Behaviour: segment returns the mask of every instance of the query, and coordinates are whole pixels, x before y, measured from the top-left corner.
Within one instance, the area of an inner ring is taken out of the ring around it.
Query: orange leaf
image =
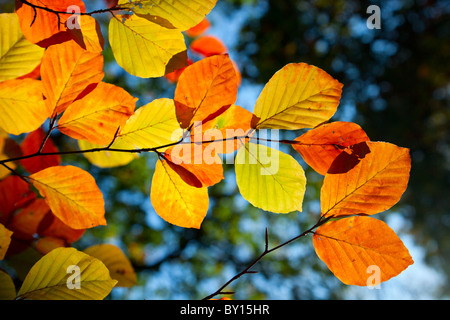
[[[151,187],[151,202],[155,211],[161,218],[170,223],[181,227],[190,228],[199,228],[203,220],[207,213],[209,202],[208,192],[206,187],[198,188],[192,186],[184,182],[182,178],[168,165],[166,161],[157,161]]]
[[[89,173],[79,168],[72,166],[55,166],[43,170],[29,176],[32,183],[45,199],[51,210],[63,223],[74,229],[84,229],[94,227],[100,225],[106,225],[103,196],[94,179]]]
[[[81,99],[76,101],[69,106],[60,119],[58,123],[58,129],[63,133],[77,139],[82,139],[100,145],[110,143],[119,127],[123,128],[127,120],[134,112],[135,106],[137,99],[133,97],[123,89],[117,86],[102,82],[90,93]]]
[[[180,144],[170,148],[165,151],[165,157],[168,161],[169,166],[176,172],[177,172],[184,181],[190,185],[196,187],[207,187],[216,184],[224,179],[221,159],[217,155],[217,154],[205,152],[205,148],[200,144]]]
[[[2,224],[0,224],[0,260],[3,260],[8,249],[10,245],[11,241],[11,237],[13,233]]]
[[[313,237],[313,243],[317,254],[333,273],[338,278],[345,284],[362,286],[378,284],[398,275],[414,262],[407,249],[395,233],[385,222],[369,217],[351,217],[327,223],[317,229]],[[375,283],[379,274],[379,282]]]
[[[392,144],[381,142],[362,142],[353,146],[354,153],[350,154],[343,152],[334,160],[329,171],[325,176],[321,192],[321,201],[322,215],[337,217],[357,214],[370,215],[381,212],[390,208],[399,201],[407,186],[411,165],[411,161],[408,149],[398,147]]]
[[[206,18],[203,19],[203,20],[193,27],[187,30],[186,29],[186,34],[191,37],[195,37],[203,33],[210,27],[210,23],[208,19]]]
[[[73,102],[74,102],[81,93],[86,94],[86,90],[92,90],[94,85],[100,82],[104,78],[103,65],[103,57],[101,52],[90,52],[82,48],[74,41],[69,41],[61,44],[53,45],[46,50],[43,57],[41,68],[41,77],[44,87],[44,91],[47,101],[48,107],[54,115],[56,113],[60,114]]]
[[[67,244],[70,244],[80,239],[83,234],[85,233],[85,229],[74,229],[70,227],[65,224],[59,219],[50,211],[46,215],[41,222],[37,231],[40,237],[51,237],[61,239]]]
[[[32,202],[28,205],[20,210],[13,218],[11,222],[8,226],[14,233],[14,238],[19,238],[25,240],[33,240],[35,235],[38,231],[39,225],[46,214],[50,212],[50,209],[44,199],[37,198]]]
[[[182,128],[187,128],[196,121],[203,121],[211,115],[215,113],[222,108],[226,108],[233,104],[237,97],[237,79],[234,67],[228,55],[220,55],[212,56],[199,61],[187,67],[180,76],[175,93],[175,101],[177,116]]]
[[[29,184],[24,181],[17,176],[9,176],[0,181],[0,223],[6,224],[9,220],[12,213],[17,209],[23,206],[35,197],[34,193],[30,191]]]
[[[47,47],[53,44],[57,44],[71,39],[70,33],[67,30],[65,24],[69,18],[73,19],[73,13],[61,13],[57,15],[54,13],[38,8],[35,10],[30,6],[25,4],[18,0],[16,0],[16,11],[19,17],[19,20],[22,31],[27,39],[31,42],[39,45],[42,47]],[[67,12],[68,8],[74,5],[79,7],[80,12],[85,12],[85,6],[82,0],[28,0],[28,2],[35,6],[45,7],[55,11]]]
[[[216,37],[212,36],[203,36],[196,39],[190,44],[190,49],[195,52],[200,54],[205,57],[208,57],[214,55],[222,54],[227,53],[228,49],[222,41]]]
[[[20,162],[24,169],[30,173],[34,173],[44,169],[48,167],[59,165],[61,161],[60,155],[52,155],[48,156],[40,156],[21,160]],[[45,136],[45,134],[42,128],[39,128],[34,131],[28,134],[22,142],[20,146],[23,154],[28,155],[38,152],[41,145]],[[51,139],[52,138],[48,138],[41,152],[45,153],[49,153],[58,152],[58,150]]]
[[[74,28],[69,30],[73,38],[80,46],[88,51],[93,52],[99,52],[103,51],[104,45],[104,39],[101,30],[100,25],[96,19],[90,16],[83,15],[79,17],[79,21],[80,28]]]
[[[305,162],[320,174],[325,175],[334,160],[345,148],[360,142],[369,141],[369,139],[364,131],[356,124],[352,122],[334,122],[325,124],[308,131],[301,136],[295,139],[298,143],[292,145],[295,150],[301,154]]]
[[[45,255],[54,249],[61,247],[65,247],[66,245],[64,239],[57,238],[53,237],[44,237],[37,240],[35,245],[37,250],[42,254]]]

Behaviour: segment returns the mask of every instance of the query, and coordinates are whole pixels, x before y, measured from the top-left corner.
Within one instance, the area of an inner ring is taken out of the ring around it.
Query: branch
[[[209,295],[201,300],[208,300],[218,295],[222,294],[231,294],[234,292],[222,291],[230,284],[238,279],[245,274],[254,273],[258,272],[249,270],[267,255],[272,252],[281,248],[295,241],[296,240],[314,232],[313,230],[324,224],[330,220],[332,216],[327,217],[321,216],[316,224],[310,228],[299,235],[281,244],[270,249],[267,247],[269,246],[268,241],[268,233],[266,227],[265,240],[265,247],[264,251],[243,270],[237,274],[229,280],[217,290],[213,293]]]

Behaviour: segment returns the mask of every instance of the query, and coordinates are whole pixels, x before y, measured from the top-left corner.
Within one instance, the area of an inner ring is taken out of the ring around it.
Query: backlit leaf
[[[187,128],[196,122],[206,122],[206,119],[221,110],[222,112],[232,105],[236,100],[238,87],[237,79],[234,67],[228,55],[224,54],[209,57],[201,60],[191,65],[185,69],[179,78],[175,93],[175,103],[177,112],[177,116],[182,128]]]
[[[82,139],[97,144],[108,144],[113,140],[114,136],[118,129],[123,127],[128,119],[134,112],[135,106],[137,99],[132,96],[122,88],[109,83],[100,82],[93,91],[84,97],[72,103],[64,113],[58,122],[58,129],[63,133],[77,139]]]
[[[101,52],[90,52],[82,48],[74,41],[69,41],[61,44],[53,45],[46,50],[42,61],[41,70],[41,76],[45,91],[46,101],[51,112],[60,114],[85,90],[90,90],[89,85],[93,86],[101,81],[104,77],[103,66],[103,57]]]
[[[101,30],[100,25],[95,18],[86,15],[78,16],[78,22],[81,28],[74,28],[69,30],[73,38],[80,46],[88,51],[93,52],[99,52],[103,51],[104,45],[104,39]]]
[[[100,225],[106,225],[103,196],[94,179],[89,173],[79,168],[69,165],[67,166],[56,166],[45,169],[29,176],[30,180],[47,202],[52,212],[67,225],[74,229],[82,229],[91,228]]]
[[[16,0],[16,11],[19,17],[20,24],[22,31],[28,40],[43,47],[47,47],[51,45],[63,42],[71,39],[70,33],[67,30],[65,24],[70,17],[74,18],[72,12],[66,14],[64,13],[56,14],[52,12],[37,8],[36,11],[30,6],[20,1]],[[45,7],[54,11],[67,12],[70,6],[77,6],[80,12],[85,12],[85,6],[82,0],[28,0],[29,3],[35,6]]]
[[[16,296],[16,291],[14,283],[11,277],[5,272],[1,270],[0,271],[0,300],[14,300]]]
[[[306,183],[306,179],[304,171],[298,162],[291,156],[280,151],[260,144],[247,143],[240,148],[236,156],[235,163],[235,167],[237,183],[241,195],[254,206],[270,212],[281,213],[288,213],[294,211],[302,211],[302,206]]]
[[[21,179],[17,176],[8,176],[0,181],[0,223],[6,224],[9,220],[11,215],[16,209],[20,208],[28,202],[26,201],[31,201],[35,199],[34,193],[30,189],[29,184]]]
[[[14,232],[14,237],[26,240],[32,240],[38,232],[38,228],[43,219],[50,210],[44,199],[37,198],[14,215],[8,227]]]
[[[321,201],[322,215],[338,217],[357,214],[370,215],[381,212],[390,208],[399,201],[408,184],[411,165],[411,161],[408,149],[399,147],[389,143],[381,142],[362,142],[349,149],[352,153],[343,152],[335,159],[325,177],[321,191]]]
[[[118,287],[130,287],[136,284],[136,274],[132,265],[128,258],[124,254],[120,248],[114,245],[108,244],[103,244],[99,245],[94,245],[85,249],[84,252],[89,255],[102,261],[109,270],[112,278],[119,282],[115,285]]]
[[[0,18],[0,81],[16,78],[27,74],[31,72],[40,64],[44,51],[42,48],[28,41],[21,31],[17,14],[13,13],[1,13]]]
[[[387,224],[377,219],[366,217],[351,217],[327,223],[317,229],[313,237],[313,243],[317,254],[333,273],[338,278],[345,284],[362,286],[378,284],[396,276],[413,263],[411,256],[401,240]],[[374,272],[379,272],[379,283],[373,283],[377,280],[371,277]]]
[[[190,45],[190,49],[195,52],[202,55],[202,56],[207,57],[214,55],[222,54],[227,53],[228,49],[222,41],[216,37],[212,36],[203,36],[194,40]]]
[[[20,80],[13,79],[0,82],[0,128],[11,134],[17,135],[33,131],[39,127],[50,115],[43,98],[43,87],[41,81],[32,79],[22,79]]]
[[[174,102],[172,99],[161,98],[153,101],[137,109],[135,113],[129,118],[121,130],[112,147],[114,148],[129,149],[152,148],[167,145],[179,141],[182,136],[182,131],[177,121]],[[165,147],[158,150],[163,152]]]
[[[111,19],[109,26],[109,40],[115,58],[117,62],[124,70],[133,75],[142,78],[159,77],[183,67],[187,66],[187,53],[183,35],[178,29],[167,29],[138,16],[123,16],[117,15]]]
[[[23,299],[38,300],[100,300],[105,298],[110,292],[117,282],[110,277],[109,271],[101,261],[73,248],[58,248],[51,251],[34,264],[25,279],[19,291],[18,296]],[[68,278],[76,275],[71,266],[79,267],[80,273],[80,289],[70,289],[67,283],[73,284],[74,280]]]
[[[118,5],[123,8],[127,8],[141,16],[145,17],[150,21],[152,21],[170,29],[175,28],[183,31],[195,26],[204,19],[207,14],[211,11],[218,0],[186,0],[182,1],[160,0],[136,0],[132,1],[124,0],[119,0]]]
[[[87,158],[89,162],[98,167],[103,168],[109,168],[122,166],[126,165],[136,158],[138,158],[138,154],[134,153],[126,152],[102,151],[100,152],[89,152],[82,154]],[[80,150],[87,150],[95,148],[101,148],[106,146],[91,143],[85,140],[78,140],[78,143]]]
[[[312,167],[317,172],[323,175],[326,174],[335,158],[342,153],[345,148],[363,141],[369,141],[369,139],[364,131],[356,124],[352,122],[334,122],[325,124],[308,131],[294,140],[298,143],[292,145],[295,150],[301,154],[306,163]]]
[[[252,127],[260,129],[265,128],[294,130],[305,128],[312,128],[330,119],[336,111],[340,100],[343,85],[333,78],[323,70],[314,66],[303,63],[296,64],[292,63],[277,71],[265,86],[257,100],[253,112],[255,116]]]
[[[209,199],[207,187],[197,188],[185,183],[181,177],[168,165],[166,161],[157,161],[152,181],[151,192],[151,202],[155,211],[161,218],[170,223],[181,227],[190,228],[195,228],[199,229],[202,222],[207,213],[209,204]]]

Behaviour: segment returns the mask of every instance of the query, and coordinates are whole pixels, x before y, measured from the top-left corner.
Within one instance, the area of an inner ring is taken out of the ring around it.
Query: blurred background
[[[208,16],[211,26],[205,33],[218,37],[226,46],[231,57],[238,65],[242,78],[237,104],[252,111],[255,102],[264,85],[276,71],[291,62],[304,62],[321,68],[344,84],[341,104],[332,120],[352,121],[360,125],[373,141],[386,141],[411,150],[412,166],[410,183],[401,201],[390,210],[377,215],[397,233],[409,250],[415,263],[398,276],[382,284],[379,290],[343,285],[316,256],[310,236],[300,239],[268,255],[252,269],[260,273],[244,275],[227,289],[235,292],[234,299],[450,299],[450,231],[450,168],[449,129],[450,107],[450,2],[442,0],[400,0],[378,1],[344,0],[220,0]],[[153,210],[149,195],[156,155],[143,155],[124,167],[101,169],[90,164],[82,155],[65,157],[63,161],[85,168],[94,175],[105,197],[108,226],[90,229],[73,246],[82,249],[94,244],[111,243],[118,245],[131,260],[138,275],[138,284],[131,288],[115,288],[107,299],[199,299],[217,290],[221,285],[248,265],[264,248],[264,233],[267,226],[271,247],[294,237],[314,224],[320,215],[320,188],[324,178],[311,170],[291,147],[282,146],[283,151],[291,153],[305,168],[308,181],[303,212],[279,215],[254,208],[243,199],[237,189],[233,164],[224,164],[225,180],[209,189],[211,206],[200,230],[178,228],[163,221]],[[172,98],[176,84],[166,79],[141,79],[129,75],[116,64],[108,43],[107,26],[110,16],[104,14],[94,16],[101,23],[105,42],[105,81],[124,87],[133,96],[139,97],[138,107],[160,97]],[[369,29],[365,24],[371,13],[366,12],[369,5],[377,5],[381,10],[381,29]],[[76,148],[74,141],[56,134],[54,140],[63,150]],[[88,11],[106,6],[103,1],[86,1]],[[11,0],[0,4],[1,12],[12,12]],[[282,138],[293,139],[304,132],[283,132]],[[193,40],[186,36],[187,43]]]

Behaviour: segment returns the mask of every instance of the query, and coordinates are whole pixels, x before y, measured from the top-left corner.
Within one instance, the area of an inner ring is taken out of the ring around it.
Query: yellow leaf
[[[114,245],[109,244],[93,245],[83,251],[89,255],[102,261],[109,270],[112,278],[118,281],[116,286],[121,287],[130,287],[136,284],[136,274],[128,258],[124,254],[121,249]]]
[[[3,260],[7,251],[11,241],[11,237],[13,233],[13,232],[9,230],[2,224],[0,224],[0,260]]]
[[[50,46],[45,52],[42,62],[41,69],[41,77],[44,87],[47,105],[52,114],[61,113],[85,90],[89,90],[88,86],[94,84],[98,83],[104,78],[103,65],[103,57],[101,52],[90,52],[82,48],[75,41],[71,40],[63,43]]]
[[[0,82],[0,127],[7,132],[11,134],[16,135],[33,131],[39,127],[49,116],[48,110],[44,102],[43,95],[43,89],[41,81],[30,79],[24,79],[20,80],[13,79]]]
[[[14,300],[16,296],[16,291],[14,283],[10,276],[5,272],[1,270],[0,271],[0,300]]]
[[[110,292],[118,281],[111,279],[108,268],[101,261],[73,248],[56,248],[44,256],[37,262],[33,266],[26,277],[18,293],[18,297],[23,299],[38,300],[100,300],[105,298]],[[81,276],[77,282],[77,275]]]
[[[156,165],[152,181],[151,192],[151,202],[156,213],[167,222],[181,227],[190,228],[199,228],[207,212],[209,204],[209,199],[207,187],[197,188],[190,185],[183,181],[181,177],[168,165],[166,161],[158,161]]]
[[[38,190],[45,199],[54,215],[71,228],[76,229],[82,229],[91,228],[100,225],[106,225],[103,196],[94,179],[90,174],[82,169],[72,166],[54,166],[40,171],[29,176],[32,183]]]
[[[69,29],[69,32],[73,35],[74,39],[80,46],[88,51],[93,52],[99,52],[103,51],[104,44],[104,40],[103,36],[101,32],[100,24],[93,17],[85,15],[78,16],[78,22],[80,26],[80,29],[78,28]]]
[[[88,160],[91,163],[98,167],[103,168],[109,168],[127,165],[127,164],[138,157],[137,153],[124,152],[104,151],[99,152],[92,152],[84,153],[84,155]],[[100,145],[91,143],[85,140],[78,140],[78,143],[80,150],[87,150],[89,149],[105,147],[105,145]]]
[[[175,1],[165,0],[138,0],[130,2],[129,0],[119,0],[118,5],[122,8],[127,8],[139,15],[141,15],[151,21],[171,29],[175,28],[183,31],[195,26],[204,19],[207,14],[211,11],[218,0],[204,0],[200,1],[194,0]]]
[[[247,143],[240,148],[236,156],[235,163],[235,167],[237,183],[241,195],[254,206],[270,212],[281,213],[287,213],[298,210],[302,212],[302,206],[306,185],[306,177],[303,169],[297,161],[289,155],[263,145],[259,145],[251,143]]]
[[[121,88],[112,84],[100,82],[93,91],[84,97],[72,103],[64,113],[58,122],[58,129],[63,133],[77,139],[82,139],[97,144],[109,144],[113,139],[115,134],[119,128],[123,127],[128,119],[134,112],[135,106],[137,99]]]
[[[322,215],[338,217],[357,214],[370,215],[379,213],[390,208],[399,201],[408,184],[411,165],[411,161],[408,149],[399,147],[389,143],[379,142],[361,142],[342,152],[333,162],[325,177],[321,191],[321,203]]]
[[[273,75],[262,91],[255,105],[254,112],[253,128],[262,128],[285,129],[292,130],[306,128],[312,128],[330,119],[336,111],[340,100],[343,85],[333,78],[323,70],[314,66],[303,63],[296,64],[292,63],[287,65]]]
[[[349,285],[372,286],[388,280],[405,270],[413,261],[407,249],[397,235],[385,222],[369,217],[351,217],[327,223],[317,229],[313,237],[313,242],[317,255],[342,282]]]
[[[16,13],[1,13],[0,18],[0,81],[17,78],[31,72],[40,64],[44,51],[44,49],[28,41],[23,34],[20,28],[18,17]]]
[[[182,136],[182,131],[176,117],[174,101],[171,99],[161,98],[163,99],[157,99],[137,109],[135,113],[128,119],[112,146],[114,148],[122,148],[120,149],[134,148],[138,149],[143,148],[152,148],[165,145],[179,141]],[[163,151],[167,148],[162,148],[158,151]]]
[[[183,35],[178,29],[167,29],[135,15],[130,17],[117,15],[112,18],[109,25],[109,40],[115,58],[117,62],[124,70],[133,75],[141,78],[160,77],[175,70],[187,66],[187,51]]]

